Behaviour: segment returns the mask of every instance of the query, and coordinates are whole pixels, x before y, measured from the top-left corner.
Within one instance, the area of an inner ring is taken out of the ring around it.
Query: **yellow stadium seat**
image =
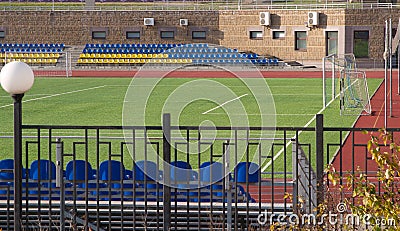
[[[127,54],[121,54],[121,56],[120,57],[124,59],[127,57]]]
[[[83,53],[81,53],[79,57],[80,59],[85,58],[85,54]]]
[[[117,59],[121,58],[121,54],[117,53],[119,54],[116,54],[116,58],[119,58]]]
[[[139,58],[137,54],[132,54],[131,57],[134,58]]]
[[[100,53],[96,53],[95,56],[95,58],[100,58],[101,56],[101,54]]]
[[[132,58],[132,54],[127,54],[126,57],[127,58],[129,59]]]

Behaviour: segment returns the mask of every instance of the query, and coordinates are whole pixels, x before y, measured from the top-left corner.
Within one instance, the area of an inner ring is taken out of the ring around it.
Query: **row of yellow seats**
[[[183,64],[188,63],[192,63],[191,59],[140,59],[89,59],[85,58],[85,59],[80,58],[79,60],[78,58],[78,64],[137,64],[154,63],[158,63],[162,64],[169,63],[179,63]]]
[[[92,54],[86,53],[81,53],[80,56],[80,58],[88,58],[95,59],[93,58],[109,59],[119,59],[142,58],[146,59],[147,58],[168,58],[168,54],[111,54],[93,53]]]
[[[0,53],[0,58],[37,58],[35,59],[42,58],[59,58],[60,56],[60,54],[58,53]]]
[[[6,59],[1,59],[1,62],[4,63],[8,63],[14,61],[21,61],[30,64],[55,64],[57,63],[57,59],[48,58],[40,59],[33,59],[27,58],[29,59],[21,58],[8,58]]]

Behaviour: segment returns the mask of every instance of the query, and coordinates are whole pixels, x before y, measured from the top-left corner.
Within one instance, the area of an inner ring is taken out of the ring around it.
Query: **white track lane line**
[[[223,106],[226,104],[239,99],[243,97],[249,95],[247,94],[247,93],[240,96],[233,99],[227,101],[223,103],[222,104],[215,107],[209,110],[202,113],[204,115]]]
[[[100,86],[88,88],[72,91],[61,93],[50,95],[49,95],[42,97],[35,98],[22,101],[24,103],[28,102],[35,101],[39,100],[53,97],[58,96],[70,94],[75,93],[91,90],[92,90],[105,87],[108,85],[103,85],[101,86]],[[0,106],[0,108],[3,108],[13,106],[13,104],[10,104],[6,105]]]

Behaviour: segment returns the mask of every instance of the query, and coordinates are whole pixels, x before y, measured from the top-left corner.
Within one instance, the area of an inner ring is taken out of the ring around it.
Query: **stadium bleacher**
[[[15,43],[0,43],[0,64],[7,63],[13,61],[22,61],[30,65],[56,65],[63,52],[65,48],[65,44],[52,43],[50,44],[37,44]]]
[[[65,191],[65,198],[71,200],[114,200],[118,201],[125,200],[149,201],[162,200],[163,180],[165,174],[157,166],[155,162],[142,160],[135,162],[133,170],[129,170],[118,160],[106,160],[100,163],[98,171],[88,162],[83,160],[70,160],[62,172]],[[223,180],[224,176],[222,163],[216,162],[206,162],[201,165],[199,172],[191,168],[189,163],[182,161],[171,162],[170,178],[172,187],[172,197],[173,201],[187,202],[222,202],[228,198]],[[59,199],[61,194],[60,188],[56,184],[56,165],[50,160],[36,160],[31,163],[29,169],[23,169],[23,197],[31,199]],[[228,177],[232,187],[231,191],[238,202],[256,202],[242,185],[244,179],[250,179],[252,183],[257,183],[258,175],[255,179],[252,175],[260,173],[250,173],[252,168],[259,165],[243,162],[238,165],[239,169],[234,171],[234,176],[229,172]],[[2,159],[0,163],[0,198],[12,198],[13,174],[13,159]],[[242,168],[248,166],[247,170]]]
[[[78,61],[78,65],[143,65],[148,63],[161,64],[191,64],[196,65],[219,64],[229,65],[246,64],[252,64],[260,66],[278,66],[278,59],[274,58],[267,58],[254,53],[242,53],[235,49],[220,47],[212,47],[207,44],[198,44],[86,44],[79,57]]]

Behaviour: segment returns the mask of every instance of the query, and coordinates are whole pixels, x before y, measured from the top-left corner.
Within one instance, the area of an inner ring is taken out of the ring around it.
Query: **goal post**
[[[371,108],[366,75],[364,71],[358,71],[356,60],[354,54],[343,54],[341,55],[333,54],[323,58],[322,69],[323,107],[324,109],[339,96],[340,98],[340,115],[362,115],[371,113]]]
[[[338,77],[340,74],[339,69],[336,65],[337,60],[337,56],[336,54],[332,54],[332,55],[327,56],[322,59],[322,79],[323,108],[325,109],[335,98],[338,93],[337,81]]]
[[[27,63],[32,69],[37,77],[72,77],[71,53],[69,52],[46,53],[32,52],[4,52],[0,54],[0,65],[4,65],[7,63],[14,61],[21,61]]]

